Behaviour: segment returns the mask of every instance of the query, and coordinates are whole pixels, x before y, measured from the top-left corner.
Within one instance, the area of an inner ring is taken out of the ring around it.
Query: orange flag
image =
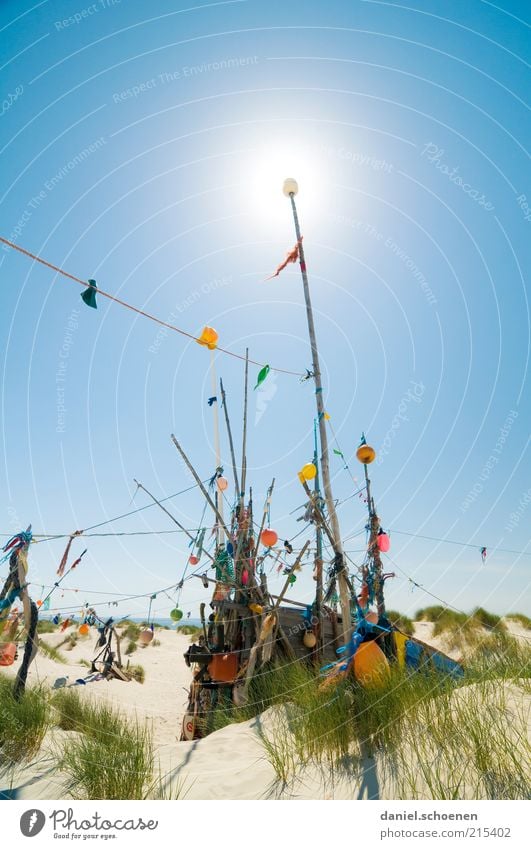
[[[296,262],[299,258],[299,251],[300,243],[298,242],[293,248],[293,249],[287,253],[285,260],[279,265],[274,273],[269,277],[265,279],[268,280],[272,279],[275,277],[279,276],[280,272],[286,268],[288,264]],[[303,237],[301,235],[301,242]]]

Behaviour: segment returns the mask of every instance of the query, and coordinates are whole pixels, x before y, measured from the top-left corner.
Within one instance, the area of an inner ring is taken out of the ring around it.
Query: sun
[[[316,156],[311,151],[297,144],[286,143],[272,145],[263,144],[253,152],[252,161],[245,164],[249,177],[247,186],[262,218],[267,219],[273,227],[278,220],[283,220],[286,213],[287,199],[283,191],[284,182],[288,178],[294,179],[298,185],[297,201],[301,202],[307,215],[317,207],[322,181],[322,172]]]

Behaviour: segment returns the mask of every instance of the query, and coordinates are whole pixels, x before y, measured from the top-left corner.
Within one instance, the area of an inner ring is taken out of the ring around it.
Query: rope
[[[160,325],[184,336],[192,340],[197,341],[196,336],[120,299],[98,287],[97,294],[102,296]],[[86,281],[71,274],[3,237],[0,235],[0,241],[15,250],[21,253],[70,280],[79,284],[85,288],[92,288]],[[233,352],[216,345],[216,350],[243,361],[246,362],[246,357]],[[301,373],[271,366],[271,369],[278,372],[295,376],[301,378]],[[265,364],[249,359],[249,363],[256,365],[262,368]]]

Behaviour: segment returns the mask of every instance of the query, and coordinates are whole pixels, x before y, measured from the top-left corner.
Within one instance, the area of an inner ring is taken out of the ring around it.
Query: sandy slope
[[[163,630],[155,634],[161,645],[139,648],[131,657],[131,663],[141,663],[146,673],[145,683],[100,680],[77,688],[82,697],[106,701],[134,716],[148,719],[153,725],[157,761],[167,778],[169,788],[181,785],[180,795],[192,799],[321,798],[393,798],[394,792],[391,773],[384,763],[367,759],[360,769],[347,766],[341,774],[320,773],[317,769],[306,769],[288,787],[281,787],[275,780],[274,770],[267,760],[259,736],[260,731],[271,729],[275,718],[273,709],[253,720],[227,727],[203,740],[187,743],[178,743],[191,672],[184,663],[183,654],[189,643],[189,637]],[[36,763],[2,779],[2,788],[11,787],[13,798],[64,798],[64,779],[55,771],[51,754],[55,744],[68,738],[69,732],[56,731],[48,735]],[[65,653],[67,664],[60,664],[39,654],[30,672],[29,683],[44,682],[51,686],[57,678],[68,676],[68,686],[90,671],[79,664],[80,659],[91,660],[94,648],[94,637],[79,641],[73,650]],[[415,633],[419,638],[444,650],[444,641],[432,638],[430,623],[415,623]],[[515,706],[523,700],[523,692],[516,689],[509,693],[511,705]],[[51,634],[44,637],[50,645],[56,644],[64,635]],[[16,674],[16,666],[3,670],[12,675]],[[519,626],[514,625],[514,632],[517,637]],[[456,698],[467,697],[457,693]]]

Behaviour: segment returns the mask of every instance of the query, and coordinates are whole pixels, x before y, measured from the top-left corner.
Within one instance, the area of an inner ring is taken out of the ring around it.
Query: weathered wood
[[[202,493],[209,504],[228,540],[231,541],[231,536],[226,526],[223,518],[218,509],[190,461],[174,435],[175,434],[171,434],[171,439],[194,478]]]
[[[143,490],[168,516],[187,536],[191,541],[195,542],[195,538],[156,498],[151,492],[146,489],[146,487],[135,479],[133,479],[138,488]],[[204,554],[214,563],[214,558],[205,549]]]

